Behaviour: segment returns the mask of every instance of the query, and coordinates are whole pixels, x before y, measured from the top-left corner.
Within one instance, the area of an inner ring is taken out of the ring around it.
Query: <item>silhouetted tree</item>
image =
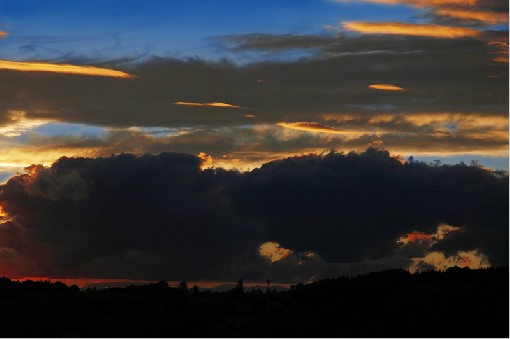
[[[78,292],[80,291],[79,287],[75,284],[74,284],[70,286],[69,289],[70,291],[74,292]]]
[[[244,294],[244,290],[243,281],[241,278],[240,281],[239,279],[236,285],[236,289],[239,295],[240,294]]]
[[[183,281],[179,283],[177,288],[180,293],[184,295],[187,295],[189,292],[188,285],[186,281]]]

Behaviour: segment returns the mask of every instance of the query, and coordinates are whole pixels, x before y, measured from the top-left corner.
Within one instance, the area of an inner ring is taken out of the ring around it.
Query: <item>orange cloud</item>
[[[486,45],[492,48],[494,50],[489,53],[498,55],[500,55],[493,58],[492,61],[497,62],[508,63],[509,61],[508,41],[491,41],[486,44]]]
[[[4,210],[1,204],[0,206],[0,222],[1,224],[1,220],[5,217],[7,216],[7,214]]]
[[[180,102],[176,102],[173,104],[186,106],[205,107],[215,107],[234,108],[243,108],[243,107],[221,102],[202,103],[190,102],[178,101]]]
[[[446,257],[442,252],[429,252],[424,258],[413,258],[413,261],[409,267],[408,270],[412,273],[419,271],[421,265],[426,264],[431,266],[436,270],[446,270],[447,268],[456,266],[461,267],[468,267],[472,269],[487,268],[490,266],[487,256],[475,250],[476,251],[460,251],[455,255]]]
[[[430,234],[426,234],[418,231],[414,231],[413,233],[410,233],[403,236],[399,238],[397,242],[398,244],[405,245],[419,241],[432,241],[434,240],[434,236]]]
[[[373,23],[367,22],[343,22],[343,27],[348,30],[369,34],[392,34],[418,36],[424,36],[442,38],[474,37],[480,36],[480,31],[474,29],[463,27],[456,27],[436,25],[426,24],[413,24],[394,22]]]
[[[209,168],[213,166],[214,160],[212,156],[210,155],[208,155],[204,152],[200,152],[198,155],[199,158],[202,159],[201,169]]]
[[[120,71],[119,71],[91,66],[80,66],[65,64],[56,64],[36,62],[19,62],[0,60],[0,69],[20,71],[31,72],[44,72],[61,73],[94,76],[99,76],[123,78],[133,78],[136,76]]]
[[[275,262],[281,260],[285,258],[292,253],[292,251],[288,249],[281,247],[279,243],[275,242],[267,242],[260,245],[259,250],[259,254],[264,257],[268,258],[271,262]]]
[[[406,89],[400,87],[395,85],[389,84],[373,84],[368,86],[369,88],[378,90],[397,91],[406,91]]]
[[[8,35],[7,34],[7,33],[3,31],[0,31],[0,38],[2,38]]]
[[[460,231],[461,229],[460,227],[456,227],[445,224],[441,224],[437,229],[436,233],[431,234],[427,234],[422,232],[416,231],[404,235],[400,237],[397,243],[401,245],[405,245],[419,241],[423,241],[430,242],[430,245],[437,243],[437,241],[442,240],[450,233]]]
[[[446,8],[444,9],[438,9],[434,11],[437,14],[445,16],[448,16],[464,20],[476,20],[484,22],[490,24],[497,24],[504,23],[508,22],[508,13],[498,12],[491,12],[474,10],[462,9],[452,9]]]
[[[313,132],[333,134],[349,134],[354,133],[359,134],[359,132],[348,131],[344,131],[328,126],[320,124],[316,122],[300,122],[290,123],[280,122],[276,125],[286,128],[303,131],[309,132]]]

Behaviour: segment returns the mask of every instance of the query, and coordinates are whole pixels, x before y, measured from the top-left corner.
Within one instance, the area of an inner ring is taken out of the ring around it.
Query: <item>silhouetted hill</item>
[[[51,337],[72,336],[95,337],[509,337],[509,277],[508,267],[476,270],[451,268],[443,272],[432,271],[415,274],[402,270],[390,270],[351,277],[341,277],[322,280],[308,284],[299,284],[286,291],[273,291],[268,294],[262,289],[244,290],[239,284],[229,291],[223,293],[190,289],[182,282],[178,288],[172,288],[164,281],[154,284],[97,290],[91,289],[81,291],[75,286],[69,287],[62,283],[45,281],[36,282],[32,281],[19,282],[0,277],[0,332],[3,337]]]

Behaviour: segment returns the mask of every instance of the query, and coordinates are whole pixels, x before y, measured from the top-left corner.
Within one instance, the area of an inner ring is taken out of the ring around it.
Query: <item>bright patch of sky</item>
[[[43,136],[53,136],[70,137],[93,138],[101,138],[105,137],[107,133],[106,128],[82,124],[58,123],[49,123],[36,127],[30,132],[36,134]]]
[[[22,168],[21,167],[17,168],[15,168],[4,166],[0,166],[0,184],[4,183],[5,182],[10,178],[18,173],[22,172]]]

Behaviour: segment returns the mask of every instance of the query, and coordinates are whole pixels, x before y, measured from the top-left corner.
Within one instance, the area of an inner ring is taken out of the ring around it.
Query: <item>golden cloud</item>
[[[215,107],[234,108],[243,108],[243,107],[230,104],[227,103],[217,102],[204,103],[190,102],[178,101],[173,104],[185,106],[205,107]]]
[[[395,85],[389,84],[372,84],[368,86],[369,88],[378,90],[397,91],[405,91],[407,90],[403,88]]]
[[[351,133],[359,134],[360,132],[349,131],[341,130],[328,126],[320,124],[316,122],[300,122],[290,123],[280,122],[276,124],[282,127],[301,131],[310,132],[322,133],[333,134],[353,134]]]
[[[460,251],[455,255],[446,257],[442,252],[429,252],[424,258],[413,258],[413,261],[408,269],[412,273],[418,271],[420,266],[424,264],[430,265],[436,270],[446,270],[447,268],[457,266],[462,268],[464,267],[468,267],[472,269],[487,268],[490,266],[487,256],[484,255],[475,250],[476,251]]]
[[[449,113],[444,113],[442,114],[421,114],[407,115],[403,117],[404,120],[416,126],[435,125],[439,125],[449,123],[456,123],[459,128],[473,129],[486,128],[502,129],[507,130],[509,121],[508,116],[502,116],[496,115],[496,116],[481,114],[471,114]]]
[[[0,38],[2,38],[8,35],[7,34],[7,33],[3,31],[0,31]]]
[[[392,34],[418,36],[424,36],[442,38],[476,37],[480,35],[480,31],[474,29],[463,27],[457,27],[437,25],[427,24],[413,24],[394,22],[370,23],[372,22],[343,22],[343,27],[348,30],[369,34]]]
[[[268,258],[271,262],[275,262],[281,260],[285,258],[292,253],[292,251],[288,249],[281,247],[280,243],[274,242],[267,242],[260,245],[259,250],[259,254],[264,257]]]
[[[45,72],[60,73],[93,76],[98,76],[122,78],[134,78],[135,76],[121,71],[91,66],[79,66],[67,64],[56,64],[37,62],[19,62],[3,60],[0,60],[0,69],[29,72]]]
[[[415,273],[424,264],[432,266],[437,270],[444,270],[450,267],[458,266],[459,267],[468,267],[473,269],[490,267],[487,256],[484,255],[475,250],[476,251],[460,251],[455,255],[446,257],[442,252],[427,252],[425,256],[420,258],[413,258],[412,262],[408,268],[410,272]],[[416,231],[405,235],[399,238],[396,243],[402,246],[406,246],[412,243],[421,242],[428,244],[429,248],[446,237],[451,233],[456,232],[461,232],[462,228],[451,226],[443,223],[442,225],[438,226],[435,234],[428,234]]]

